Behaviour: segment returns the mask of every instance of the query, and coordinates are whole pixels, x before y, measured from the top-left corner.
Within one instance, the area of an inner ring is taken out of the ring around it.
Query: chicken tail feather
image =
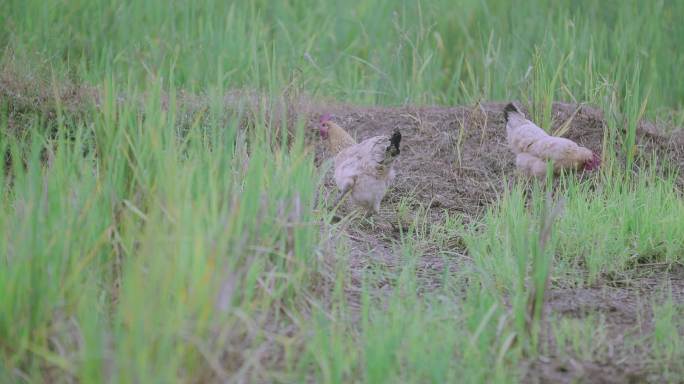
[[[390,144],[387,148],[387,153],[392,157],[399,155],[400,151],[401,134],[397,129],[392,135],[390,138]]]
[[[504,115],[507,122],[508,122],[510,113],[517,113],[522,114],[522,113],[518,107],[513,103],[508,103],[504,108]]]

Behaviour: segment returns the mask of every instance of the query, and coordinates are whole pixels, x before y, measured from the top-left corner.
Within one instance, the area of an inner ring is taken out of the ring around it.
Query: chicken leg
[[[352,189],[351,186],[347,188],[344,189],[346,190],[341,191],[335,200],[333,204],[333,206],[335,209],[339,207],[338,206],[346,196],[350,193]]]

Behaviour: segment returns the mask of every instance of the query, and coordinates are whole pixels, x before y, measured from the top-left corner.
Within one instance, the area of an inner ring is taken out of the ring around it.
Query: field
[[[684,48],[684,1],[596,1],[412,0],[222,1],[4,0],[0,5],[0,148],[5,164],[0,170],[0,383],[128,383],[281,382],[285,383],[682,382],[684,371]],[[337,193],[315,123],[326,112],[359,140],[399,128],[404,136],[395,181],[376,216],[363,218],[345,206],[336,211],[330,204]],[[528,181],[515,173],[514,157],[506,143],[502,107],[514,100],[544,129],[576,141],[603,155],[603,165],[597,173],[568,173],[542,181]]]

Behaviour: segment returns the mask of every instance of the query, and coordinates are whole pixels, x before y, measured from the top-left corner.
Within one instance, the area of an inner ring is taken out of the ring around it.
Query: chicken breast
[[[339,190],[343,192],[350,191],[352,202],[372,212],[378,213],[382,200],[395,176],[393,165],[394,156],[387,154],[388,150],[391,146],[390,138],[386,136],[376,136],[341,151],[335,158],[335,165],[334,178]]]
[[[329,115],[323,115],[320,120],[319,133],[329,151],[335,154],[334,163],[334,178],[340,193],[334,205],[338,204],[348,193],[353,203],[365,209],[370,213],[379,213],[380,204],[395,176],[393,166],[394,160],[400,153],[401,134],[397,130],[390,136],[376,136],[363,141],[357,144],[353,139],[342,127],[331,121]]]

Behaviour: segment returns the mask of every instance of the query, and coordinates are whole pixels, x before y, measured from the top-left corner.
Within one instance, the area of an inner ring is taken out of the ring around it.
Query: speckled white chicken
[[[357,144],[346,131],[326,116],[322,116],[320,123],[320,134],[330,152],[335,155],[334,162],[334,179],[340,193],[334,205],[338,204],[348,193],[353,203],[367,210],[368,213],[379,213],[380,204],[395,176],[393,164],[400,151],[399,147],[401,139],[400,131],[396,131],[390,136],[381,135],[367,139]]]
[[[560,137],[551,136],[531,121],[526,119],[524,115],[512,102],[504,107],[504,113],[506,121],[507,140],[511,149],[516,155],[516,166],[519,171],[529,176],[542,177],[546,175],[547,161],[553,161],[553,172],[558,172],[562,169],[593,171],[600,166],[600,157],[587,148],[580,146],[571,140]]]

